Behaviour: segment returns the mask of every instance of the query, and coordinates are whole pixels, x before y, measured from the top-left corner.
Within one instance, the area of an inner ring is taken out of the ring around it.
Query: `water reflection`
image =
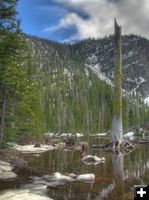
[[[124,200],[124,155],[122,154],[113,154],[112,157],[113,170],[115,182],[114,195],[114,199],[117,200]]]
[[[54,172],[60,172],[61,174],[74,173],[77,175],[81,174],[90,173],[94,173],[96,177],[95,183],[71,182],[60,185],[56,187],[49,186],[47,190],[47,195],[51,198],[55,200],[105,200],[133,200],[133,184],[149,184],[149,158],[148,154],[149,150],[149,145],[144,145],[127,155],[125,156],[121,154],[111,154],[111,153],[89,148],[88,152],[93,155],[102,156],[106,158],[106,162],[95,166],[94,165],[88,166],[84,165],[81,161],[80,152],[73,150],[73,149],[65,151],[61,150],[57,150],[44,153],[43,155],[37,156],[32,156],[24,155],[25,159],[27,159],[30,165],[39,169],[44,170],[45,174],[50,174]],[[100,141],[94,137],[94,139],[90,138],[90,144],[95,144]]]
[[[125,156],[121,154],[114,154],[110,155],[109,153],[105,153],[106,163],[96,166],[86,166],[81,163],[79,159],[79,154],[76,152],[65,152],[65,164],[63,162],[62,169],[60,163],[56,165],[56,170],[64,173],[69,172],[73,172],[78,174],[81,173],[94,173],[96,176],[96,181],[93,185],[82,183],[75,183],[67,184],[54,190],[49,187],[49,196],[55,199],[83,199],[105,199],[114,200],[133,199],[133,184],[140,184],[144,183],[149,182],[149,179],[145,180],[144,174],[147,173],[149,160],[148,154],[149,146],[143,146],[136,150],[129,155]],[[92,150],[91,154],[96,154],[98,155],[102,153],[97,150]],[[62,157],[62,154],[60,159],[64,160]]]

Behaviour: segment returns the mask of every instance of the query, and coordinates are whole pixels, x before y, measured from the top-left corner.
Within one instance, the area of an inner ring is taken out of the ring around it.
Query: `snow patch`
[[[45,133],[44,136],[49,137],[69,137],[76,136],[77,138],[84,137],[84,134],[82,133],[74,133],[76,134],[72,133],[60,133],[62,132],[58,133],[54,133],[52,132],[50,133]]]
[[[68,75],[66,76],[71,77],[71,72],[66,68],[64,68],[64,75]]]
[[[144,103],[149,106],[149,96],[144,99]]]
[[[131,63],[124,66],[123,67],[123,68],[127,68],[131,66],[139,63],[139,60],[135,61]]]
[[[129,140],[133,140],[134,138],[135,133],[133,132],[129,132],[125,134],[124,133],[124,138]]]
[[[109,85],[113,87],[114,86],[112,82],[105,74],[106,73],[101,72],[101,68],[99,64],[96,64],[92,66],[87,64],[85,65],[92,70],[97,76],[99,79],[104,81]]]
[[[89,72],[87,68],[85,68],[85,73],[88,78],[89,76]]]
[[[98,59],[96,55],[93,54],[89,57],[88,57],[87,61],[90,63],[97,63],[98,61]]]
[[[78,138],[83,137],[85,135],[81,133],[72,134],[74,133],[63,133],[59,135],[61,136],[59,137],[69,137],[76,136]]]
[[[107,134],[109,133],[95,133],[97,134],[92,134],[92,136],[100,137],[105,136],[109,135]]]
[[[131,95],[134,94],[135,96],[137,92],[136,91],[140,86],[142,83],[146,82],[144,78],[140,77],[135,79],[136,84],[135,88],[134,88],[129,92],[127,93]]]
[[[16,150],[21,151],[23,153],[41,153],[51,150],[55,149],[54,148],[54,147],[50,145],[41,145],[41,147],[34,147],[34,145],[15,145],[13,148]]]
[[[129,59],[127,58],[131,57],[137,53],[138,52],[132,51],[128,52],[128,53],[123,55],[123,60],[125,59]]]
[[[131,79],[127,77],[126,80],[129,82],[136,82],[136,81]]]

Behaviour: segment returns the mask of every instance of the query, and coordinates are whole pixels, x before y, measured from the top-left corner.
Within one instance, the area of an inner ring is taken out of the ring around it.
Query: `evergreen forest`
[[[20,28],[21,21],[17,12],[16,13],[17,0],[4,0],[0,2],[0,139],[1,143],[8,141],[19,141],[22,137],[35,138],[40,138],[46,132],[50,132],[59,133],[63,132],[72,133],[80,132],[86,134],[91,134],[99,132],[110,132],[112,123],[113,87],[104,80],[99,77],[86,63],[86,57],[90,50],[93,55],[95,45],[99,43],[106,47],[105,43],[113,46],[112,36],[97,41],[90,39],[72,44],[64,44],[24,34]],[[123,95],[123,109],[122,111],[124,132],[145,127],[148,121],[149,113],[149,109],[143,100],[143,92],[134,93],[126,92],[129,88],[125,88]],[[92,66],[95,61],[93,58],[87,61]],[[112,62],[110,56],[108,60],[106,56],[105,57],[108,63]],[[104,71],[108,74],[108,72],[106,67]],[[91,40],[92,45],[89,44]],[[126,82],[124,81],[124,87]]]

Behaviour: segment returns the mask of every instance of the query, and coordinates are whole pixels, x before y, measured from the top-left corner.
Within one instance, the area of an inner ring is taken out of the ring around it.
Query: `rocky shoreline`
[[[10,163],[6,162],[0,160],[0,180],[9,180],[7,179],[11,180],[9,179],[15,179],[17,176],[17,174],[13,172],[13,167]]]
[[[14,181],[15,179],[27,177],[34,175],[36,176],[37,174],[38,176],[42,175],[42,172],[35,169],[28,165],[28,163],[21,157],[21,153],[18,152],[14,150],[6,149],[8,150],[0,150],[0,182],[7,181]]]

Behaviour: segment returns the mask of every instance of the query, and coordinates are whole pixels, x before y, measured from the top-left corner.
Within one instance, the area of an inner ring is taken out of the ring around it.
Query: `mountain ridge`
[[[111,37],[99,40],[93,40],[89,39],[75,44],[63,44],[36,37],[27,36],[28,43],[31,48],[34,74],[34,78],[38,83],[38,90],[40,101],[40,105],[42,112],[42,122],[45,131],[63,132],[87,132],[108,131],[111,129],[112,109],[112,99],[114,56],[113,37]],[[144,43],[144,39],[136,36],[125,36],[123,46],[125,47],[123,52],[124,68],[125,75],[123,79],[123,119],[124,129],[127,130],[131,127],[138,127],[138,122],[143,125],[144,121],[147,116],[144,117],[144,106],[140,106],[140,118],[138,118],[138,105],[142,105],[143,101],[148,95],[149,68],[148,70],[149,58],[147,51],[149,48],[149,42],[148,40],[143,53],[144,58],[138,56],[142,50],[142,43]],[[143,73],[139,68],[141,62],[143,65]],[[125,67],[130,63],[131,68]],[[135,60],[139,58],[139,65]],[[129,45],[130,42],[131,48]]]
[[[63,47],[65,49],[63,53],[65,57],[69,57],[73,60],[80,62],[85,66],[90,69],[100,78],[104,80],[109,84],[112,85],[113,76],[114,58],[114,46],[113,37],[109,36],[102,39],[89,39],[83,40],[74,44],[67,44],[69,43],[64,44],[36,37],[49,45],[54,45],[55,51],[61,56],[61,51],[63,51]],[[133,35],[126,35],[122,37],[122,55],[123,85],[123,89],[127,90],[129,93],[137,90],[145,99],[149,94],[149,54],[146,52],[149,52],[149,41],[145,38],[139,36]],[[53,55],[52,51],[53,49],[51,49],[51,56]],[[59,50],[56,49],[61,47],[61,49]]]
[[[149,40],[146,39],[138,36],[133,35],[129,35],[127,36],[123,36],[122,39],[122,59],[123,81],[123,88],[128,90],[128,92],[135,89],[137,86],[138,92],[141,93],[146,98],[149,94],[149,59]],[[114,57],[114,45],[113,38],[112,36],[99,40],[89,40],[83,41],[77,44],[75,44],[78,48],[78,50],[81,46],[81,48],[78,52],[78,54],[82,55],[82,50],[86,52],[83,54],[86,57],[83,57],[85,63],[92,68],[92,69],[98,65],[100,69],[101,72],[106,74],[109,79],[111,80],[113,79]],[[138,89],[138,85],[142,87]],[[86,48],[87,44],[89,46]]]

